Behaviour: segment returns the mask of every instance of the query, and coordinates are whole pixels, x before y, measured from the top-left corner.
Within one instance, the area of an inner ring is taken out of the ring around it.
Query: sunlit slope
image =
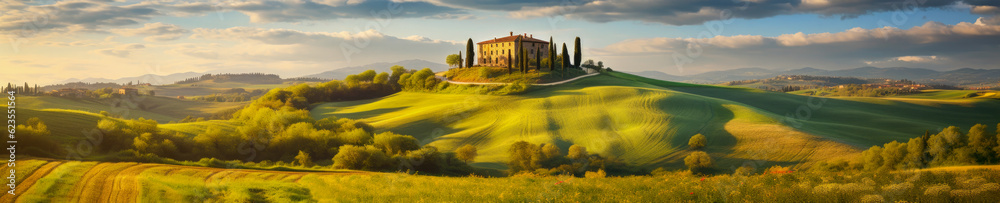
[[[709,138],[708,152],[720,158],[719,163],[726,167],[752,160],[763,160],[781,163],[797,163],[852,155],[857,149],[918,136],[926,130],[934,130],[951,125],[967,127],[977,123],[1000,123],[995,112],[1000,112],[997,100],[980,99],[936,101],[924,100],[925,104],[890,100],[868,99],[874,101],[812,98],[804,96],[739,88],[698,85],[654,80],[626,74],[613,73],[588,78],[563,85],[538,89],[524,95],[510,96],[459,95],[405,92],[375,100],[321,104],[313,108],[313,116],[317,118],[332,116],[360,119],[371,123],[380,129],[414,135],[424,142],[448,150],[467,144],[478,145],[480,152],[479,164],[504,162],[509,144],[519,140],[537,143],[555,143],[565,150],[571,144],[586,146],[590,151],[613,156],[634,164],[681,166],[683,157],[688,153],[686,144],[689,137],[700,132]]]
[[[16,195],[5,195],[0,199],[4,202],[152,202],[199,202],[207,199],[231,202],[259,202],[278,199],[330,199],[329,195],[336,195],[329,192],[310,192],[310,189],[331,188],[327,185],[316,185],[329,178],[340,178],[346,175],[363,175],[372,173],[359,171],[327,171],[309,172],[232,169],[126,162],[113,163],[107,162],[89,162],[28,159],[19,159],[17,163],[18,186]],[[9,170],[5,163],[0,169]]]
[[[16,98],[17,108],[23,109],[46,110],[62,109],[83,111],[93,113],[98,113],[104,111],[130,119],[144,118],[156,120],[161,123],[183,119],[187,116],[200,117],[205,117],[209,116],[213,113],[228,110],[246,104],[246,102],[210,102],[183,100],[163,97],[144,96],[136,97],[129,99],[112,99],[105,101],[100,101],[92,99],[66,98],[47,96],[23,96]],[[30,114],[24,114],[25,117],[34,117]]]

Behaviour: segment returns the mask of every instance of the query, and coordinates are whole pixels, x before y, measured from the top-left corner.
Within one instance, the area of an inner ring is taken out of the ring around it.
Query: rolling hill
[[[686,142],[692,135],[700,133],[708,137],[709,142],[706,151],[718,158],[717,165],[725,168],[738,166],[749,161],[765,161],[772,164],[793,164],[854,156],[861,149],[893,141],[901,141],[951,125],[967,128],[977,123],[995,124],[1000,121],[1000,116],[992,112],[1000,112],[1000,102],[994,99],[858,98],[837,99],[811,97],[741,88],[686,84],[656,80],[623,73],[609,73],[557,86],[538,88],[523,95],[497,96],[402,92],[380,99],[319,104],[312,107],[312,114],[316,119],[332,116],[359,119],[370,123],[380,130],[413,135],[423,142],[449,151],[465,144],[477,145],[480,155],[475,165],[502,168],[509,144],[521,140],[537,143],[553,143],[564,150],[573,144],[584,146],[590,151],[642,166],[661,166],[682,167],[682,159],[688,152]]]
[[[335,80],[342,80],[348,76],[348,75],[357,74],[367,70],[374,70],[378,72],[391,72],[390,67],[397,65],[412,69],[419,70],[425,68],[429,68],[435,72],[444,71],[449,68],[447,65],[418,59],[413,59],[411,60],[407,60],[390,63],[375,63],[361,66],[347,67],[337,69],[320,73],[302,76],[308,78],[321,78]]]
[[[633,74],[654,79],[695,83],[707,83],[714,84],[731,81],[769,78],[781,75],[800,75],[846,77],[875,78],[883,78],[899,80],[906,79],[922,83],[953,85],[959,86],[989,84],[996,86],[1000,81],[1000,70],[994,69],[977,69],[965,68],[948,71],[938,71],[918,68],[896,67],[879,68],[875,67],[864,67],[840,70],[825,70],[807,67],[798,69],[784,70],[775,70],[760,68],[743,68],[719,71],[714,71],[691,75],[677,76],[655,71],[637,72]]]

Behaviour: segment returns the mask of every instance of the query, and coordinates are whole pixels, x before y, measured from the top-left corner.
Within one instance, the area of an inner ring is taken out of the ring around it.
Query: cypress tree
[[[581,47],[580,38],[578,37],[575,38],[574,58],[574,62],[573,66],[579,68],[581,63],[582,57],[581,51]]]
[[[555,56],[555,50],[553,40],[551,36],[550,35],[550,40],[548,48],[549,56],[549,62],[550,60],[549,67],[549,71],[553,71],[556,57]]]
[[[566,45],[564,42],[562,45],[562,58],[563,56],[562,63],[562,69],[565,74],[566,72],[566,67],[570,65],[569,60],[568,50]]]
[[[534,52],[536,57],[535,56],[536,61],[535,66],[536,64],[536,70],[538,70],[538,72],[541,72],[541,65],[540,60],[541,62],[540,54],[541,56],[541,51],[538,49],[537,48]]]
[[[511,61],[511,56],[510,52],[507,52],[507,56],[506,61],[508,63],[506,63],[508,71],[508,74],[512,74],[512,68],[511,64],[512,60]]]
[[[461,69],[463,67],[464,61],[462,61],[461,55],[462,57],[462,53],[463,52],[459,51],[459,68]]]
[[[467,51],[466,63],[466,67],[472,67],[473,65],[475,55],[474,51],[473,42],[471,38],[469,38],[467,42],[467,48],[466,53]]]

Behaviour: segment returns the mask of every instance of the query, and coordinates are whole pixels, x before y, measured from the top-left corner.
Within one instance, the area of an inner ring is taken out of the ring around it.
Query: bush
[[[300,150],[298,154],[295,158],[299,165],[303,166],[304,167],[311,167],[315,164],[312,161],[312,159],[309,154]]]
[[[700,149],[706,146],[707,141],[705,136],[699,133],[691,137],[688,144],[691,149]]]
[[[710,156],[706,153],[702,151],[697,151],[688,155],[684,160],[686,166],[693,172],[702,172],[707,169],[711,168],[713,166],[713,162]]]
[[[461,160],[467,162],[473,162],[475,158],[478,154],[477,149],[474,145],[466,144],[456,150],[456,157]]]
[[[365,170],[383,170],[391,167],[392,163],[390,157],[385,154],[385,152],[373,146],[364,146],[346,145],[340,147],[339,152],[332,159],[334,163],[332,168],[342,169]]]
[[[407,135],[401,135],[390,132],[384,132],[386,133],[381,133],[374,136],[374,141],[373,145],[378,148],[386,152],[387,154],[392,155],[402,154],[408,151],[420,149],[419,143],[414,137]]]

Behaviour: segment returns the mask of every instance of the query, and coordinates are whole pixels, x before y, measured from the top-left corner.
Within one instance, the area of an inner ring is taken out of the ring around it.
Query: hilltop
[[[521,95],[504,96],[403,92],[379,99],[319,104],[312,107],[312,116],[317,119],[332,116],[363,120],[382,130],[413,135],[423,142],[450,151],[464,144],[476,145],[480,150],[479,166],[502,168],[510,143],[521,140],[537,143],[552,143],[564,149],[573,144],[585,146],[588,150],[642,166],[667,166],[679,168],[682,158],[691,151],[686,149],[687,138],[699,133],[706,135],[709,141],[706,151],[718,158],[721,167],[737,166],[745,161],[762,160],[775,164],[795,164],[827,159],[852,157],[861,149],[893,141],[900,141],[951,125],[966,128],[977,123],[998,123],[1000,117],[989,112],[1000,112],[1000,101],[989,99],[927,99],[831,98],[825,99],[744,88],[686,84],[656,80],[623,73],[614,72],[591,77],[552,87],[537,88]]]

